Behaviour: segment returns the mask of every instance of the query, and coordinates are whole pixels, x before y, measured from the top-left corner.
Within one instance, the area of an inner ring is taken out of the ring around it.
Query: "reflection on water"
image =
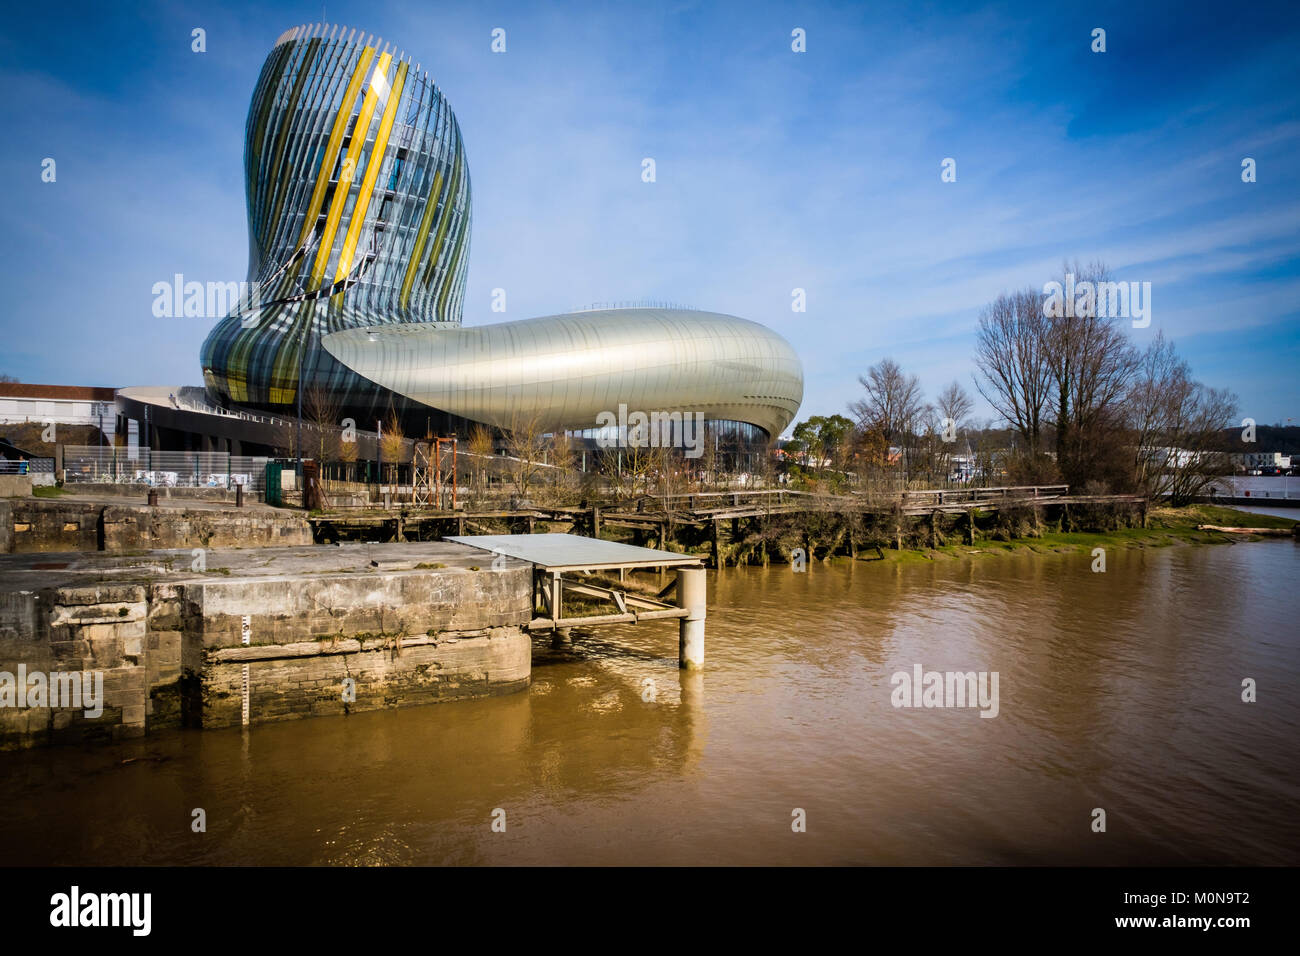
[[[730,568],[712,577],[705,673],[685,675],[677,667],[675,624],[603,629],[562,653],[534,644],[534,681],[530,692],[501,699],[297,722],[242,731],[178,732],[111,747],[0,754],[0,863],[394,864],[577,863],[1090,863],[1299,863],[1300,859],[1300,649],[1299,548],[1290,541],[1110,553],[1104,574],[1093,574],[1089,555],[998,557],[885,566],[813,563],[808,572]],[[982,720],[975,709],[894,709],[889,676],[919,663],[928,670],[1000,672],[1000,715]],[[1258,681],[1258,703],[1240,701],[1244,677]],[[1095,807],[1107,810],[1107,833],[1089,829]],[[207,813],[207,833],[191,833],[191,810]],[[807,833],[792,833],[791,812],[806,810]],[[506,811],[506,833],[489,827],[496,807]]]

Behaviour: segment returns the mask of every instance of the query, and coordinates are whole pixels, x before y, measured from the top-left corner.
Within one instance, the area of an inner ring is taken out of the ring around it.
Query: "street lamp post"
[[[296,449],[297,453],[296,476],[300,478],[302,474],[302,398],[306,349],[307,328],[311,318],[309,317],[308,322],[304,322],[302,337],[300,344],[298,384],[296,398],[297,412],[296,435]]]

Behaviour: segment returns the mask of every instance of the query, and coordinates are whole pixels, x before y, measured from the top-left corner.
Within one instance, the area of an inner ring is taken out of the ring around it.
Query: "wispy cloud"
[[[1295,412],[1286,375],[1259,373],[1294,347],[1300,251],[1300,74],[1293,54],[1297,20],[1289,8],[1207,20],[1175,3],[1140,9],[1102,3],[1083,13],[1014,3],[973,12],[957,5],[877,7],[686,4],[671,7],[589,4],[426,5],[395,3],[329,8],[330,15],[402,45],[447,92],[465,136],[475,198],[465,322],[492,322],[491,290],[507,289],[510,319],[546,314],[594,301],[648,297],[681,301],[762,321],[793,341],[808,374],[804,415],[838,411],[857,394],[856,375],[888,353],[918,373],[931,394],[954,376],[967,383],[976,316],[1002,290],[1042,284],[1068,259],[1103,259],[1123,278],[1154,283],[1156,324],[1174,337],[1200,374],[1234,390],[1266,420]],[[67,37],[66,15],[32,9],[3,26],[4,119],[14,141],[0,161],[13,197],[0,211],[12,272],[4,319],[7,372],[36,380],[113,384],[195,382],[203,322],[151,318],[148,288],[176,271],[213,279],[241,278],[246,258],[241,149],[247,101],[271,41],[310,11],[241,4],[180,8],[160,4],[143,10],[83,8],[87,38]],[[39,182],[39,160],[49,154],[60,160],[57,185]],[[208,24],[209,53],[189,53],[189,29]],[[1089,29],[1107,27],[1108,53],[1089,52]],[[1258,160],[1259,182],[1240,182],[1241,157]],[[507,29],[508,53],[491,54],[489,30]],[[790,52],[790,29],[807,29],[808,53]],[[940,183],[940,160],[957,159],[958,182]],[[809,312],[790,312],[792,288],[807,290]],[[658,182],[641,182],[642,158],[656,159]]]

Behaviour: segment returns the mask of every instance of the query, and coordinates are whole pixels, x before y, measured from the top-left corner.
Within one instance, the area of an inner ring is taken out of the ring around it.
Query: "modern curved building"
[[[457,120],[438,88],[408,58],[358,31],[319,25],[294,28],[281,36],[263,66],[247,119],[245,168],[249,230],[249,281],[257,293],[219,323],[202,346],[201,362],[209,399],[222,406],[291,413],[302,391],[327,390],[340,413],[366,423],[395,412],[422,430],[460,431],[474,422],[506,429],[527,418],[552,431],[582,432],[596,427],[599,414],[620,408],[701,414],[710,427],[754,444],[776,437],[794,418],[802,398],[802,365],[786,341],[761,325],[732,316],[684,309],[594,310],[470,328],[460,326],[472,220],[469,171]]]

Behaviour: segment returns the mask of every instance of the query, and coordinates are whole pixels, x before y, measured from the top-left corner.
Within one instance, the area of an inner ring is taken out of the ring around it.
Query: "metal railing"
[[[34,457],[26,459],[0,459],[0,474],[20,475],[53,474],[54,470],[54,459],[47,457]]]
[[[264,491],[266,456],[233,456],[223,452],[155,451],[145,448],[132,449],[117,447],[85,446],[64,446],[64,481],[103,484],[130,484],[151,487],[209,488],[231,490],[238,484],[258,493]]]

